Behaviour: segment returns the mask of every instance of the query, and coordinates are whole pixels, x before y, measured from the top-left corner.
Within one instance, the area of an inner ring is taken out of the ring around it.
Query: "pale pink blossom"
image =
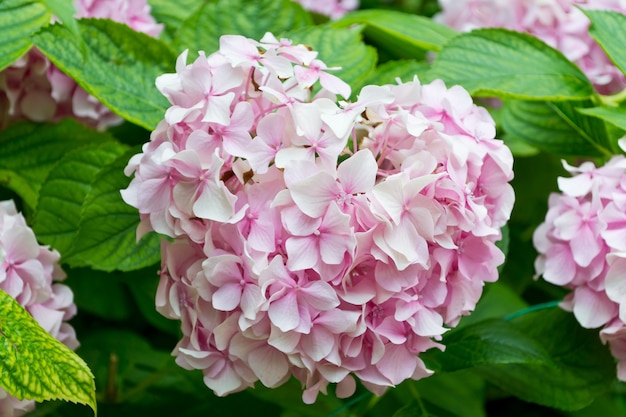
[[[0,127],[22,120],[31,120],[36,122],[57,121],[67,117],[72,117],[87,125],[102,129],[121,123],[122,119],[84,90],[73,80],[51,63],[40,51],[34,47],[14,63],[0,72],[0,102],[5,100],[9,103],[0,115]],[[151,9],[146,0],[73,0],[76,11],[75,18],[99,18],[110,19],[124,24],[139,32],[155,37],[159,35],[163,29],[163,25],[157,23],[151,15]]]
[[[338,80],[326,75],[327,66],[308,48],[266,33],[260,42],[237,36],[222,37],[220,51],[187,64],[185,51],[177,60],[176,73],[160,76],[156,84],[172,105],[140,154],[131,158],[125,173],[134,177],[121,196],[140,211],[142,222],[137,234],[153,229],[174,239],[163,241],[161,274],[156,303],[159,313],[181,322],[182,338],[174,350],[178,363],[186,369],[202,369],[205,384],[220,396],[247,388],[257,381],[270,388],[280,385],[292,376],[303,384],[303,401],[311,403],[332,384],[337,384],[336,395],[346,398],[356,390],[355,376],[376,395],[408,378],[418,379],[431,375],[419,355],[430,348],[441,348],[441,335],[474,309],[485,282],[495,281],[504,256],[495,245],[513,206],[512,157],[508,148],[495,138],[495,124],[487,112],[474,105],[466,91],[458,87],[447,88],[441,81],[422,86],[417,79],[405,84],[365,87],[353,102],[337,101],[349,93]]]
[[[73,327],[66,322],[76,314],[76,307],[73,300],[73,294],[70,288],[59,282],[65,279],[65,274],[58,264],[60,257],[59,252],[38,244],[35,234],[27,224],[22,214],[17,211],[13,200],[0,202],[0,289],[6,292],[20,303],[46,331],[73,350],[79,346]],[[19,401],[0,388],[0,415],[5,416],[21,416],[35,407],[35,401],[25,400]]]
[[[622,155],[612,157],[604,166],[596,167],[592,162],[584,162],[578,167],[563,163],[572,176],[557,179],[561,193],[550,194],[549,207],[545,220],[534,232],[533,241],[539,255],[535,263],[536,270],[546,281],[571,289],[561,304],[563,308],[572,312],[584,328],[601,328],[600,333],[603,342],[608,343],[618,362],[618,378],[626,380],[625,366],[626,354],[626,333],[623,328],[626,321],[626,282],[623,278],[626,271],[626,256],[624,241],[626,230],[623,207],[626,200],[626,158]],[[625,146],[622,139],[620,146]]]
[[[360,0],[295,0],[299,3],[307,10],[326,16],[332,19],[337,19],[349,12],[355,10],[359,7]]]
[[[479,28],[500,27],[531,34],[562,52],[565,56],[580,67],[601,94],[614,94],[626,87],[626,79],[619,69],[613,64],[601,48],[588,33],[589,20],[579,8],[609,10],[626,13],[626,4],[621,0],[438,0],[442,11],[433,18],[439,22],[461,31],[468,31]]]

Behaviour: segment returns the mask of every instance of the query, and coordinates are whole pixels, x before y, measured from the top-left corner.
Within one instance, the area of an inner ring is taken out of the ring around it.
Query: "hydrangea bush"
[[[347,98],[351,90],[309,49],[267,33],[259,42],[239,36],[222,36],[219,51],[187,63],[187,51],[177,59],[176,73],[157,77],[156,85],[172,104],[142,152],[131,160],[126,172],[136,175],[122,196],[142,214],[141,231],[155,230],[176,240],[163,242],[161,278],[155,304],[164,316],[182,321],[183,338],[174,350],[179,364],[186,368],[203,370],[205,383],[219,395],[241,390],[260,380],[267,387],[279,386],[292,374],[305,386],[304,401],[310,404],[329,382],[338,383],[337,395],[350,397],[356,388],[351,372],[377,394],[407,378],[419,379],[430,374],[418,354],[437,345],[443,333],[476,307],[484,281],[493,282],[505,257],[495,244],[513,206],[512,155],[502,142],[494,139],[495,125],[488,113],[475,105],[462,87],[447,88],[441,80],[422,86],[418,80],[392,85],[363,87],[356,101],[335,103],[336,95]],[[319,79],[322,88],[311,95],[311,88]]]
[[[31,120],[35,122],[56,121],[69,117],[75,118],[83,123],[101,129],[122,123],[122,119],[114,114],[96,98],[85,91],[72,79],[51,63],[49,59],[36,48],[33,48],[15,62],[0,72],[0,127],[22,120]],[[157,37],[163,29],[163,25],[156,22],[150,13],[150,7],[145,0],[74,0],[76,18],[105,18],[125,24],[133,29]]]
[[[58,263],[60,256],[58,252],[38,243],[32,230],[27,224],[23,215],[16,210],[15,203],[11,200],[0,202],[0,288],[20,303],[49,334],[72,349],[76,349],[79,345],[73,327],[67,323],[76,313],[72,290],[66,285],[59,283],[67,277]],[[19,399],[8,394],[5,390],[0,388],[0,413],[7,417],[23,415],[34,408],[35,400]]]
[[[601,94],[615,94],[626,88],[626,79],[621,71],[609,58],[600,46],[588,33],[589,21],[582,10],[587,9],[612,10],[621,13],[626,13],[626,3],[621,0],[514,0],[510,1],[496,0],[439,0],[442,10],[435,16],[435,20],[461,31],[467,31],[478,28],[505,28],[533,35],[560,51],[570,60],[578,65]]]
[[[548,282],[569,288],[573,291],[566,296],[561,305],[573,313],[584,328],[601,328],[600,335],[603,342],[608,343],[614,356],[618,359],[617,375],[620,380],[626,380],[626,332],[623,284],[626,251],[625,240],[626,212],[624,208],[626,193],[626,160],[622,154],[611,158],[604,166],[596,167],[593,162],[585,162],[578,167],[564,164],[572,178],[560,177],[558,181],[560,193],[551,194],[545,221],[534,231],[533,242],[540,255],[536,261],[536,271]],[[626,146],[626,140],[622,139],[620,143],[622,147]]]
[[[417,415],[461,417],[623,415],[625,400],[623,289],[626,119],[624,85],[625,7],[621,1],[419,1],[303,2],[288,0],[92,0],[0,1],[0,91],[0,261],[0,415],[16,415],[36,407],[33,416],[116,416],[275,415],[392,416]],[[487,110],[476,104],[492,97],[500,104]]]

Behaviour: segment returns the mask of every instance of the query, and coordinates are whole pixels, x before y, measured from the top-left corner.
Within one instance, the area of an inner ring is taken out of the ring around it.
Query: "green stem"
[[[561,301],[553,301],[531,306],[527,308],[518,311],[510,314],[504,317],[504,321],[509,321],[526,314],[534,312],[539,310],[557,307]]]

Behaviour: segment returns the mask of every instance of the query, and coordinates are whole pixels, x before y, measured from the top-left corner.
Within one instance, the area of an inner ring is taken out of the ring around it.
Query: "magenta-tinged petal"
[[[402,345],[387,345],[385,348],[385,353],[381,359],[376,365],[377,369],[395,385],[410,377],[415,370],[417,364],[416,361],[416,356],[410,352]]]
[[[374,186],[378,170],[378,166],[374,157],[369,150],[360,150],[349,158],[342,162],[337,169],[337,176],[345,192],[349,194],[364,193],[370,191]]]
[[[610,301],[604,292],[596,292],[585,286],[581,286],[576,289],[574,293],[573,304],[573,311],[575,316],[581,325],[586,328],[596,328],[605,324],[614,317],[615,317],[618,311],[618,305]]]
[[[297,182],[289,187],[292,198],[300,210],[305,214],[313,218],[321,217],[326,211],[330,201],[334,200],[339,193],[339,186],[334,178],[328,172],[319,172],[303,180]]]
[[[248,358],[248,362],[252,370],[262,383],[267,387],[272,388],[283,383],[288,375],[289,368],[289,364],[285,355],[272,347],[268,346],[258,348],[250,352]]]
[[[582,227],[575,236],[570,241],[570,245],[572,252],[572,256],[577,264],[582,267],[587,267],[591,262],[600,252],[602,248],[602,244],[598,236],[588,227]]]
[[[270,303],[268,311],[270,319],[274,325],[278,327],[282,331],[286,332],[294,329],[298,326],[300,319],[297,301],[295,293],[293,291],[289,291],[282,297]]]
[[[619,315],[621,320],[626,322],[626,258],[621,255],[609,257],[610,266],[605,279],[606,293],[610,300],[611,300],[619,305]]]
[[[225,284],[218,288],[213,294],[212,299],[212,303],[215,308],[219,310],[226,311],[231,311],[238,307],[240,303],[242,294],[242,290],[241,286],[237,283],[233,283],[229,284]]]
[[[325,310],[331,310],[339,305],[339,300],[333,288],[327,283],[323,281],[313,281],[305,287],[301,287],[300,291],[309,305],[318,310],[324,311]]]
[[[300,346],[301,350],[313,360],[319,362],[329,354],[336,343],[335,336],[326,328],[319,326],[314,326],[311,334],[302,336]]]
[[[287,240],[285,245],[287,253],[287,268],[292,271],[299,271],[315,267],[319,260],[319,245],[315,236],[311,236],[307,237],[291,237]]]

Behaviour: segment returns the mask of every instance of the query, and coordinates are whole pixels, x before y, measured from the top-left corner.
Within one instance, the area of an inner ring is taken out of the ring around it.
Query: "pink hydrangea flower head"
[[[331,19],[338,19],[350,11],[356,10],[359,6],[360,0],[294,0],[302,5],[304,9],[329,17]]]
[[[537,273],[547,281],[572,290],[561,303],[562,307],[572,312],[584,328],[601,328],[600,335],[603,341],[609,345],[613,354],[618,360],[618,378],[626,381],[626,324],[626,286],[623,278],[626,271],[626,247],[623,236],[626,230],[626,159],[622,154],[614,157],[602,166],[596,167],[592,162],[585,162],[577,168],[564,163],[565,168],[573,175],[568,178],[559,178],[558,182],[561,193],[553,193],[549,199],[549,207],[545,220],[535,231],[533,241],[539,255],[535,263]]]
[[[0,72],[0,103],[5,101],[5,106],[0,108],[0,127],[21,120],[31,120],[36,122],[57,121],[66,117],[72,117],[87,125],[102,129],[121,123],[122,119],[114,114],[94,97],[90,95],[56,67],[36,48],[32,49],[14,63]],[[75,0],[76,18],[106,18],[125,24],[133,29],[155,37],[161,33],[163,25],[157,23],[150,14],[150,7],[146,0]]]
[[[238,36],[222,36],[219,51],[209,56],[201,53],[189,64],[187,51],[177,61],[176,73],[161,75],[155,83],[172,104],[141,154],[132,157],[125,172],[134,177],[122,194],[125,201],[139,210],[142,221],[138,234],[152,229],[173,239],[163,241],[161,278],[156,303],[161,314],[180,321],[183,336],[173,352],[182,368],[203,370],[205,383],[219,396],[244,389],[259,381],[268,388],[281,385],[292,375],[303,384],[303,401],[311,403],[333,383],[339,396],[350,396],[356,388],[355,377],[376,394],[409,378],[418,379],[431,374],[418,355],[429,348],[442,348],[441,335],[476,307],[484,282],[495,281],[504,256],[495,244],[514,204],[511,152],[495,136],[494,120],[459,87],[448,88],[440,81],[422,86],[417,79],[405,84],[365,87],[352,102],[348,85],[326,71],[332,70],[307,47],[266,34],[260,42]]]
[[[435,16],[435,20],[461,31],[469,31],[473,29],[491,27],[500,27],[531,34],[557,49],[580,67],[601,94],[614,94],[626,87],[626,79],[619,69],[613,64],[601,48],[588,34],[589,20],[578,7],[608,10],[626,13],[626,3],[620,0],[440,0],[441,12]]]
[[[73,301],[73,294],[70,288],[60,283],[66,276],[58,264],[60,257],[59,253],[44,246],[39,245],[32,230],[27,224],[22,214],[18,213],[12,200],[0,202],[0,289],[6,292],[18,301],[46,331],[72,349],[76,349],[78,345],[74,329],[66,322],[76,314],[76,307]],[[20,416],[34,408],[35,402],[26,400],[21,401],[7,394],[4,390],[0,389],[0,414],[4,416]]]

